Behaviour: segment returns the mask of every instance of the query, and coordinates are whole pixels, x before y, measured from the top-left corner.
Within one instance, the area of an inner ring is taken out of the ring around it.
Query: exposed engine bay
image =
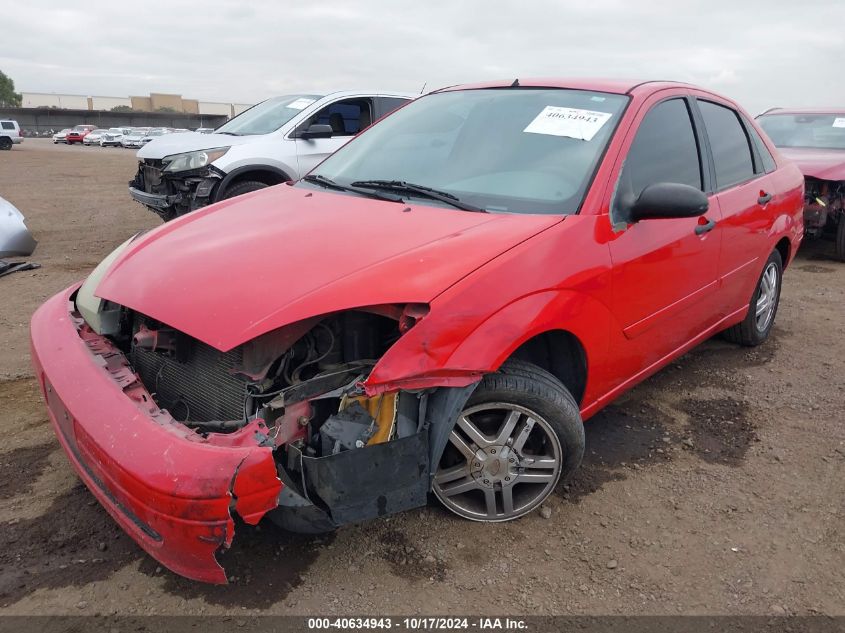
[[[845,181],[828,181],[806,176],[805,181],[805,229],[808,234],[814,237],[818,237],[828,229],[836,230],[838,223],[845,221],[842,217],[845,213]]]
[[[413,304],[404,306],[379,306],[313,318],[276,330],[225,353],[141,314],[122,309],[117,333],[110,337],[125,355],[138,378],[167,419],[188,428],[205,441],[222,444],[250,441],[273,448],[283,490],[277,512],[267,515],[287,529],[309,532],[331,530],[339,525],[425,505],[430,485],[428,415],[430,390],[390,392],[368,397],[361,385],[377,361],[399,337],[427,312],[427,307]]]

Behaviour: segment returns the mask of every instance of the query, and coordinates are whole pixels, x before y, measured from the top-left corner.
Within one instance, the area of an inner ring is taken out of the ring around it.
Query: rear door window
[[[722,190],[747,181],[753,178],[755,174],[753,159],[748,137],[735,111],[727,107],[712,102],[699,100],[698,105],[705,125],[715,167],[717,189]]]
[[[769,173],[775,170],[777,167],[776,163],[764,141],[750,121],[743,116],[742,119],[756,149],[755,162],[757,164],[759,156],[759,164],[755,165],[755,173]]]

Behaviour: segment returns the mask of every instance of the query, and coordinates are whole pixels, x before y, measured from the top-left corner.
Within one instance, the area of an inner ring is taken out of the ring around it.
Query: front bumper
[[[147,206],[159,209],[167,209],[182,199],[181,194],[169,195],[149,193],[130,186],[129,189],[130,196],[136,201]]]
[[[108,340],[93,333],[75,313],[72,299],[78,286],[74,286],[49,299],[33,316],[31,326],[32,359],[56,436],[78,475],[105,509],[145,551],[167,568],[186,577],[205,582],[226,583],[226,574],[215,558],[216,550],[230,546],[235,531],[230,506],[248,523],[257,523],[265,513],[277,506],[281,487],[270,447],[258,445],[255,432],[203,437],[175,421],[157,407],[122,355]]]

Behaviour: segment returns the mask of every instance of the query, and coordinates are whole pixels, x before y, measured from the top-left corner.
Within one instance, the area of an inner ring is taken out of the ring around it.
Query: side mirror
[[[635,222],[646,219],[688,218],[701,216],[707,212],[709,205],[707,197],[702,191],[692,186],[678,183],[655,183],[645,188],[630,208],[628,215],[630,222]]]
[[[305,139],[320,138],[329,138],[333,136],[333,130],[330,124],[313,124],[311,126],[299,133],[299,138]]]

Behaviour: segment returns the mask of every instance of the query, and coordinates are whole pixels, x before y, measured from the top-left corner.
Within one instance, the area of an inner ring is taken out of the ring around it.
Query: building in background
[[[71,95],[51,93],[22,92],[22,108],[44,108],[69,110],[110,111],[116,108],[127,109],[141,113],[155,112],[178,113],[200,115],[233,117],[251,106],[250,105],[219,102],[207,102],[183,98],[180,94],[152,93],[147,96],[114,97],[104,96]]]

